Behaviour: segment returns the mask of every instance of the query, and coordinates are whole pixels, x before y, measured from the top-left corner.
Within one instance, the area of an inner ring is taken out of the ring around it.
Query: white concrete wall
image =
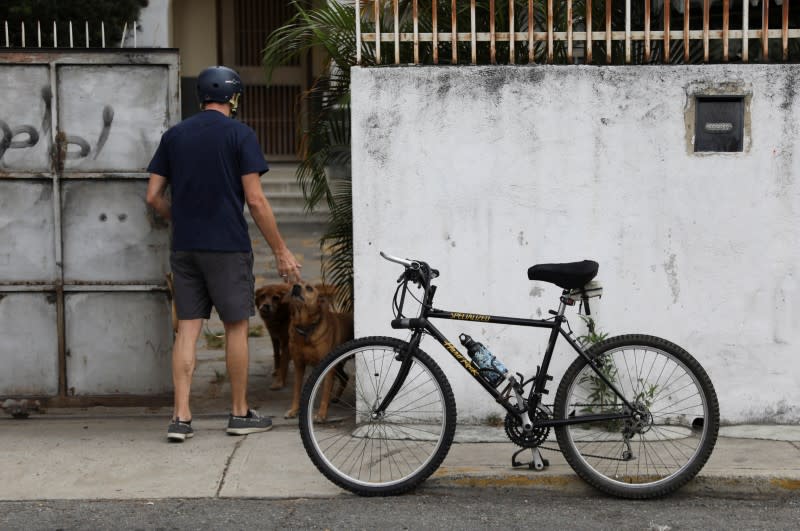
[[[536,263],[597,259],[606,294],[595,307],[601,329],[611,334],[646,333],[666,337],[690,351],[708,371],[717,389],[724,422],[797,422],[800,418],[800,265],[799,226],[800,202],[800,95],[796,94],[800,73],[798,65],[718,65],[674,67],[426,67],[353,69],[353,175],[357,334],[406,335],[390,330],[390,301],[400,267],[380,259],[378,251],[429,261],[442,272],[436,306],[442,309],[538,318],[557,306],[558,287],[527,280],[526,269]],[[745,152],[735,154],[693,154],[693,96],[717,93],[747,96]],[[544,353],[546,331],[440,320],[442,330],[454,341],[462,330],[484,341],[511,368],[530,376]],[[462,421],[478,421],[491,413],[503,413],[434,340],[426,339],[422,346],[450,373]],[[563,342],[550,373],[556,376],[550,397],[573,354]]]
[[[144,48],[152,47],[153,48],[170,47],[171,37],[171,0],[149,0],[148,5],[141,10],[139,19],[137,22],[138,30],[136,36],[136,43],[137,47]],[[125,46],[130,47],[134,46],[134,39],[131,26],[129,23]]]

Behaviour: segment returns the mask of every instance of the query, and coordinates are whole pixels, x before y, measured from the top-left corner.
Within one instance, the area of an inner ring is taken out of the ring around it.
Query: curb
[[[421,487],[435,489],[470,488],[506,488],[541,489],[555,491],[568,495],[595,495],[600,493],[576,475],[568,474],[533,476],[518,474],[495,474],[446,473],[440,476],[432,476]],[[697,496],[747,498],[800,498],[800,480],[786,477],[701,476],[695,478],[675,492],[672,496]]]

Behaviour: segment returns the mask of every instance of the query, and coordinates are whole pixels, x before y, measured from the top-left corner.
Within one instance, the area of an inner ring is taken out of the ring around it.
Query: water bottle
[[[493,387],[497,387],[506,377],[508,370],[484,345],[479,342],[475,341],[469,336],[462,333],[459,337],[462,344],[467,349],[467,353],[477,366],[481,374]]]

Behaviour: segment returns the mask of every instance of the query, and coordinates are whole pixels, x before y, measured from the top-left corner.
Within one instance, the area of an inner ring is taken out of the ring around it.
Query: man
[[[269,170],[253,129],[234,119],[244,87],[236,71],[219,66],[205,69],[198,78],[197,89],[202,111],[168,130],[163,136],[148,168],[150,174],[146,201],[162,217],[172,222],[173,234],[170,262],[173,274],[178,327],[173,350],[174,411],[167,435],[169,441],[182,441],[193,436],[192,416],[189,404],[191,382],[196,360],[196,345],[204,319],[208,319],[213,304],[224,324],[226,339],[226,363],[232,391],[232,409],[228,421],[227,434],[238,435],[267,431],[273,426],[271,420],[260,416],[248,407],[247,397],[249,316],[254,315],[253,253],[243,210],[245,201],[253,219],[275,255],[278,272],[287,283],[299,280],[299,265],[281,237],[270,205],[262,191],[260,175]],[[168,186],[171,200],[164,195]]]

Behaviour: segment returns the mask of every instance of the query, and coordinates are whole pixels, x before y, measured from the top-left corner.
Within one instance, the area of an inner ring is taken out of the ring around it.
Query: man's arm
[[[260,231],[275,255],[278,273],[288,282],[294,282],[300,279],[300,266],[280,235],[272,209],[263,192],[259,173],[250,173],[242,176],[242,180],[246,201],[251,215]]]
[[[147,204],[151,206],[160,216],[166,220],[170,220],[171,216],[170,204],[165,197],[165,193],[168,182],[166,178],[155,173],[151,173],[148,185],[146,197]]]

